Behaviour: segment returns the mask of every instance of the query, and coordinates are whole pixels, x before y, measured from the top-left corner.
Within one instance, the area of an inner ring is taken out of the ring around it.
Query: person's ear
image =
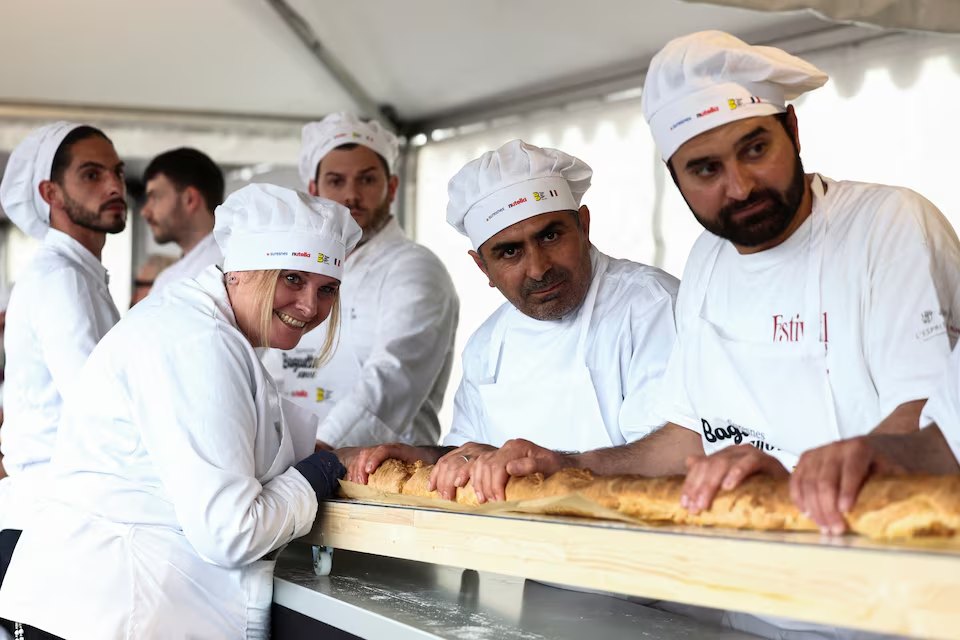
[[[792,133],[796,146],[798,154],[801,149],[798,126],[798,121],[793,104],[787,106],[787,114],[786,123],[789,130]]]
[[[586,205],[582,205],[578,211],[578,215],[583,232],[586,239],[589,245],[590,219],[590,211]]]
[[[477,251],[471,250],[467,252],[473,259],[476,265],[487,278],[488,279],[488,283],[491,288],[495,288],[496,286],[490,278],[485,264],[482,258]]]
[[[309,182],[308,187],[308,191],[312,196],[319,197],[317,182],[315,178]]]
[[[64,205],[63,193],[61,187],[55,182],[51,180],[45,180],[40,183],[38,187],[39,192],[43,200],[52,208],[62,209]]]
[[[396,174],[389,177],[387,188],[388,188],[388,201],[391,205],[394,202],[398,188],[399,184],[399,178]]]
[[[180,197],[186,211],[192,213],[201,207],[203,202],[203,199],[199,191],[194,186],[188,186],[181,192]]]

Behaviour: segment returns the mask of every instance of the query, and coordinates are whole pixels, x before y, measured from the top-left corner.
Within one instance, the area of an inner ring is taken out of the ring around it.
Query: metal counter
[[[510,576],[339,550],[334,555],[333,573],[327,577],[316,577],[309,546],[294,543],[279,558],[275,574],[274,603],[318,622],[316,637],[322,637],[320,629],[332,627],[364,639],[417,640],[438,638],[465,640],[601,640],[626,638],[650,640],[689,639],[747,640],[755,636],[724,630],[688,618],[653,609],[619,597],[572,591]]]

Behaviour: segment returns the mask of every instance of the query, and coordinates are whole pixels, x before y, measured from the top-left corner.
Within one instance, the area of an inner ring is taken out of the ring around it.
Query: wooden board
[[[675,527],[656,528],[623,523],[545,516],[494,516],[454,513],[430,509],[338,501],[323,502],[316,526],[302,542],[386,556],[473,569],[659,599],[926,638],[960,638],[960,541],[946,540],[882,545],[858,538],[822,539],[815,534],[743,532]]]

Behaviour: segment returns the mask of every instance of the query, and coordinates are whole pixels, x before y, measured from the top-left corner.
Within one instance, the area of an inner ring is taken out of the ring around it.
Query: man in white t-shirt
[[[838,504],[839,480],[823,463],[822,445],[870,433],[902,433],[916,430],[922,406],[941,378],[960,322],[960,244],[948,222],[930,202],[910,190],[882,185],[835,181],[802,171],[798,117],[784,102],[825,84],[827,76],[802,60],[770,47],[753,47],[715,30],[673,40],[653,60],[645,84],[643,109],[663,157],[687,203],[706,230],[696,243],[685,267],[677,305],[678,340],[666,375],[660,409],[667,426],[637,444],[565,457],[517,442],[517,458],[507,469],[515,475],[581,465],[602,473],[688,473],[683,502],[692,512],[708,507],[719,487],[732,488],[749,475],[760,472],[786,476],[795,468],[792,480],[800,508],[811,515],[827,533],[840,533],[845,527]]]
[[[162,271],[153,282],[151,292],[156,293],[175,281],[196,276],[209,265],[218,263],[223,259],[213,236],[214,211],[224,200],[224,177],[218,165],[204,153],[192,148],[179,148],[161,154],[152,160],[145,171],[143,179],[146,186],[146,201],[141,211],[144,220],[149,224],[157,244],[175,242],[182,250],[183,254],[179,261]]]

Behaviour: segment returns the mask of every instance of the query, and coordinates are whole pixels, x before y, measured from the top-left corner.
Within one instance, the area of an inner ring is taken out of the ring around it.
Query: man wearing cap
[[[760,472],[786,476],[795,468],[791,482],[798,505],[831,534],[844,529],[838,501],[839,477],[825,462],[821,445],[866,434],[917,431],[921,407],[943,375],[960,316],[960,244],[948,222],[930,202],[910,190],[874,184],[835,181],[802,171],[798,117],[784,102],[825,84],[827,76],[806,62],[777,49],[750,46],[727,34],[710,30],[674,40],[653,58],[645,83],[642,107],[663,157],[688,205],[705,229],[688,258],[677,303],[678,340],[665,377],[659,410],[668,426],[628,451],[621,448],[569,456],[527,448],[509,467],[510,473],[551,472],[564,465],[584,466],[601,473],[660,473],[688,471],[683,504],[694,512],[707,507],[719,487],[732,488],[749,475]],[[771,625],[753,620],[742,627],[767,635],[778,633],[779,621]]]
[[[182,249],[182,257],[175,264],[159,272],[150,291],[158,292],[171,283],[181,279],[195,277],[209,265],[221,262],[222,257],[213,235],[215,208],[224,201],[224,178],[221,170],[207,155],[193,148],[178,148],[155,157],[146,168],[143,178],[146,189],[146,199],[141,214],[152,230],[156,242],[160,244],[174,242]]]
[[[675,337],[674,309],[678,280],[656,268],[608,257],[593,247],[589,239],[590,211],[581,201],[591,182],[592,170],[582,161],[563,152],[514,140],[468,163],[449,183],[448,222],[471,241],[475,264],[507,300],[471,337],[463,353],[463,377],[456,396],[453,428],[443,444],[449,445],[430,482],[447,498],[472,478],[479,500],[504,499],[506,457],[496,449],[512,438],[523,438],[552,449],[584,451],[637,441],[663,425],[652,411]],[[360,481],[386,457],[434,460],[445,451],[386,446],[357,456],[349,476]]]
[[[10,477],[0,482],[0,529],[21,529],[23,521],[18,506],[29,504],[26,489],[49,461],[65,396],[95,345],[120,317],[107,288],[108,276],[100,260],[107,235],[123,231],[127,217],[123,165],[109,139],[96,128],[67,122],[60,122],[37,129],[14,150],[10,157],[0,187],[0,202],[10,219],[24,232],[43,243],[13,289],[7,314],[5,343],[6,359],[4,397],[3,462]]]
[[[359,246],[345,258],[342,288],[342,323],[338,348],[330,363],[315,369],[313,359],[320,346],[316,334],[307,335],[295,351],[267,353],[264,361],[286,397],[320,415],[317,446],[337,448],[397,441],[413,444],[436,444],[440,433],[438,414],[451,369],[459,303],[453,284],[440,260],[426,248],[410,241],[389,211],[399,185],[395,172],[398,153],[397,138],[375,121],[365,122],[350,113],[337,113],[304,127],[300,164],[301,177],[311,193],[345,205],[364,232]]]

